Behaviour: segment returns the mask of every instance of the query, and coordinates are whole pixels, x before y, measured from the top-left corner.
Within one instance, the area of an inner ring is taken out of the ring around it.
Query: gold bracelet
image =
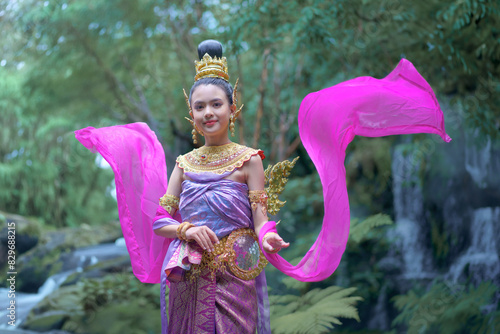
[[[251,204],[252,209],[254,212],[257,210],[258,204],[262,204],[262,211],[263,215],[267,216],[267,202],[268,198],[267,191],[265,190],[253,190],[249,191],[249,200]]]
[[[182,229],[187,222],[182,222],[178,227],[176,231],[177,238],[181,240],[182,240],[182,235],[181,233]]]
[[[194,239],[188,239],[186,235],[187,230],[193,227],[195,227],[195,225],[190,223],[188,223],[184,229],[183,228],[182,235],[183,239],[187,242],[189,242],[193,240]]]
[[[186,229],[187,229],[189,225],[193,225],[191,223],[187,222],[182,222],[178,227],[176,231],[177,237],[181,240],[187,241],[185,239],[185,238],[184,234]]]
[[[179,197],[169,194],[165,194],[164,196],[160,198],[160,205],[172,216],[174,215],[176,210],[178,210],[179,206]]]
[[[192,224],[191,224],[187,222],[186,223],[181,230],[181,234],[182,240],[187,241],[186,234],[185,234],[187,230]]]
[[[195,227],[195,225],[188,222],[182,222],[178,227],[176,231],[176,234],[178,238],[178,239],[188,242],[192,240],[188,240],[186,236],[186,232],[189,228],[194,227]]]

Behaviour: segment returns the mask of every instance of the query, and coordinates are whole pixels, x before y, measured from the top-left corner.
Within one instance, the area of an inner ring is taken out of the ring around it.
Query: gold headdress
[[[211,77],[220,78],[228,82],[229,80],[228,70],[226,57],[222,57],[218,58],[217,56],[211,57],[207,52],[199,62],[195,60],[196,74],[194,78],[195,82],[200,79],[207,77]]]

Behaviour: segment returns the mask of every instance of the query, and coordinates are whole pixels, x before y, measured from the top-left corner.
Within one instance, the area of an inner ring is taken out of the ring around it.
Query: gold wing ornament
[[[266,168],[265,173],[265,184],[269,186],[265,188],[268,194],[267,211],[272,215],[276,215],[286,202],[279,200],[278,195],[282,193],[288,180],[288,177],[292,168],[294,167],[299,157],[297,157],[291,161],[286,160],[279,162],[274,165],[270,165]]]

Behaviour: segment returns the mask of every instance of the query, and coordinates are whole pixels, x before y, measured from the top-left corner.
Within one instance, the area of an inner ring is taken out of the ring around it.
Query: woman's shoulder
[[[260,157],[260,160],[264,160],[265,159],[265,155],[263,150],[261,149],[249,147],[243,145],[239,145],[241,150],[242,151],[247,152],[249,159],[255,156],[256,157]]]

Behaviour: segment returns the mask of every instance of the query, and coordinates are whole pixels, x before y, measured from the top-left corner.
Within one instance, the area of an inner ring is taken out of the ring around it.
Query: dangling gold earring
[[[189,121],[191,124],[193,128],[192,132],[191,130],[192,135],[193,143],[196,144],[198,143],[197,138],[196,132],[200,133],[201,136],[204,136],[203,132],[198,129],[195,123],[192,119],[185,117],[185,119]]]
[[[192,134],[193,144],[197,144],[198,143],[197,138],[196,131],[193,127],[193,130],[191,132]]]
[[[233,131],[235,131],[234,118],[232,115],[230,119],[230,124],[229,128],[231,133],[232,138],[233,137],[235,136],[235,132]]]

